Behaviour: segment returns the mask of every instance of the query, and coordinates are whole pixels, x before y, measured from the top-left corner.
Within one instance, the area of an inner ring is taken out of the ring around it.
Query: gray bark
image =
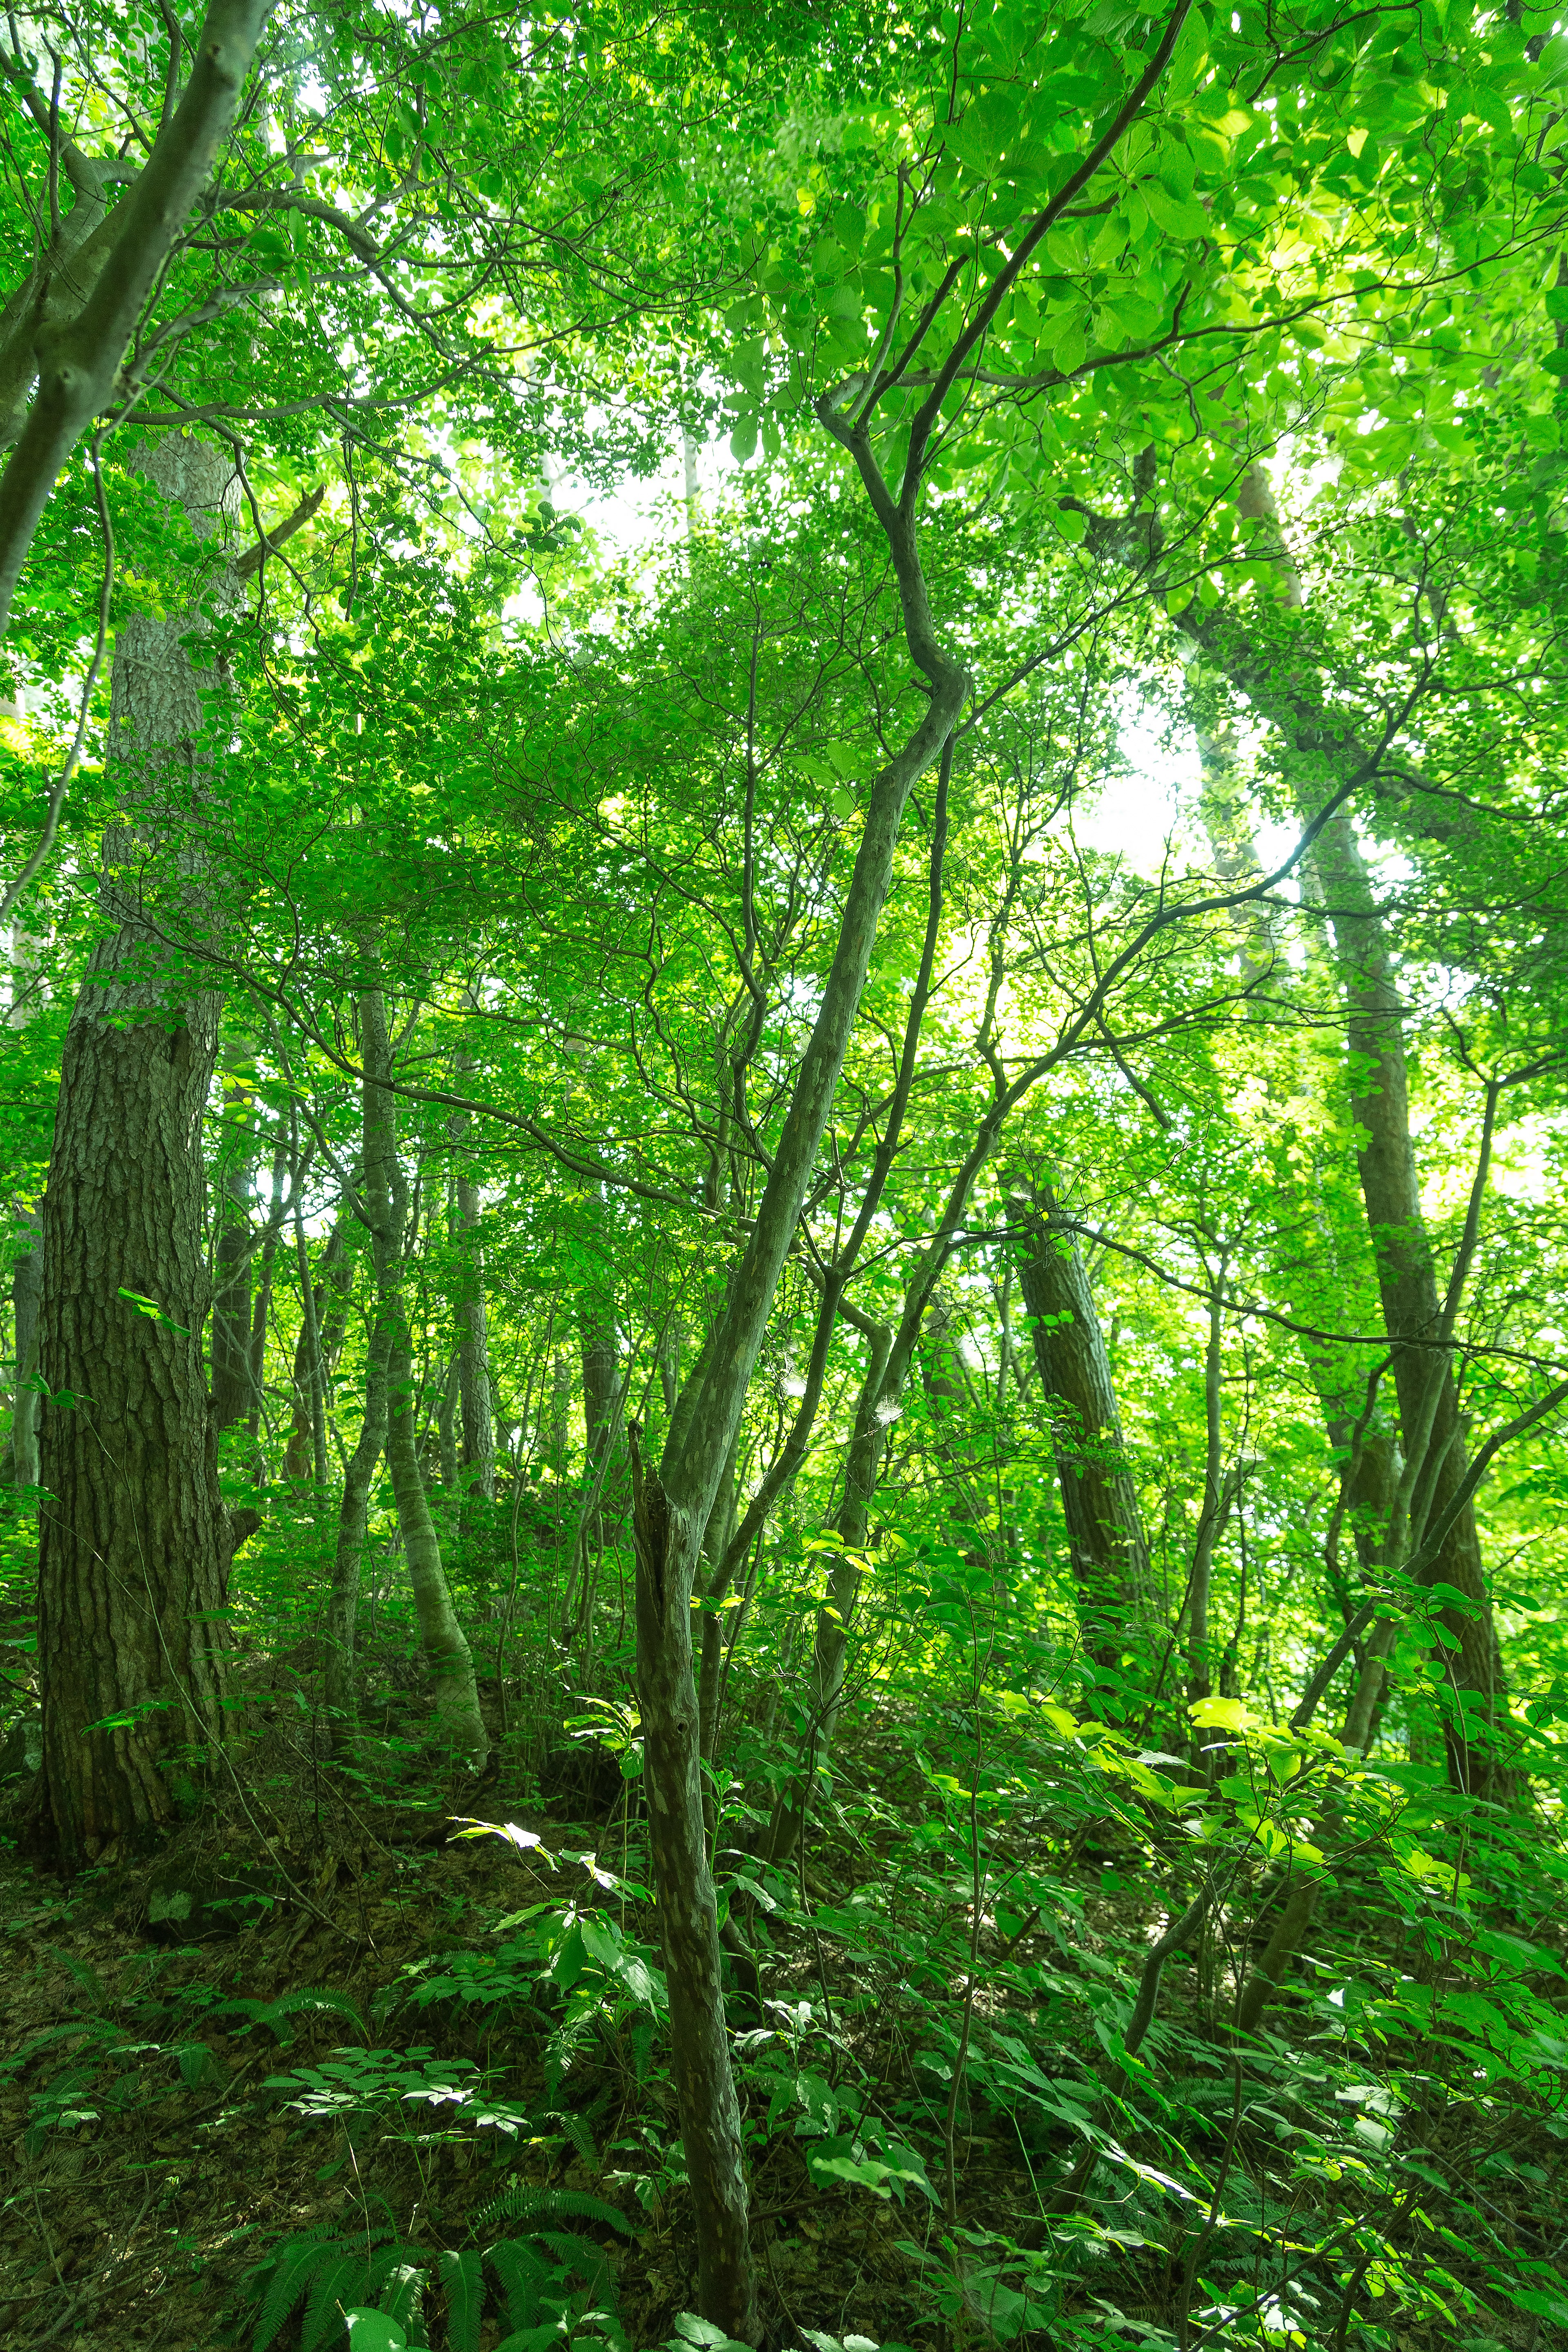
[[[480,1203],[478,1185],[460,1174],[455,1184],[456,1225],[460,1255],[460,1287],[458,1301],[459,1410],[462,1467],[470,1475],[472,1490],[492,1505],[496,1498],[495,1418],[489,1367],[483,1250],[479,1240]]]
[[[131,822],[107,835],[100,904],[112,927],[97,946],[68,1029],[43,1226],[44,1274],[39,1368],[50,1395],[42,1415],[39,1615],[45,1786],[56,1838],[67,1867],[155,1838],[177,1808],[172,1758],[194,1741],[214,1751],[222,1742],[226,1636],[222,1619],[231,1538],[219,1496],[202,1349],[210,1288],[203,1241],[203,1118],[218,1044],[218,1000],[191,984],[139,918],[147,880],[184,897],[186,919],[202,919],[202,877],[177,836],[214,756],[188,638],[193,620],[131,614],[121,624],[115,653],[109,754]],[[173,436],[141,455],[142,467],[202,530],[224,506],[230,464],[201,444]]]
[[[361,1045],[366,1076],[363,1090],[363,1195],[374,1244],[378,1322],[386,1338],[387,1426],[384,1449],[415,1602],[423,1654],[432,1680],[438,1737],[477,1769],[488,1757],[489,1739],[479,1706],[471,1653],[451,1601],[437,1529],[418,1463],[412,1339],[402,1288],[403,1238],[406,1217],[405,1186],[397,1157],[395,1102],[390,1089],[391,1056],[384,1006],[380,992],[372,988],[359,997]]]
[[[355,1653],[358,1607],[367,1537],[369,1507],[377,1465],[385,1444],[387,1430],[387,1370],[390,1333],[378,1292],[373,1298],[367,1343],[363,1412],[355,1445],[346,1463],[327,1620],[324,1693],[334,1753],[350,1754],[357,1728]]]
[[[829,974],[752,1230],[730,1276],[722,1311],[679,1397],[658,1471],[645,1473],[634,1454],[638,1697],[645,1738],[645,1788],[670,2002],[672,2053],[681,2126],[695,2207],[700,2313],[739,2341],[755,2341],[758,2323],[739,2121],[724,2022],[716,1906],[709,1862],[699,1767],[700,1712],[693,1667],[690,1601],[700,1565],[704,1536],[739,1426],[745,1393],[831,1106],[862,993],[905,806],[912,785],[938,756],[955,721],[968,682],[936,643],[910,522],[896,522],[893,544],[910,650],[933,686],[930,709],[907,745],[875,780]]]

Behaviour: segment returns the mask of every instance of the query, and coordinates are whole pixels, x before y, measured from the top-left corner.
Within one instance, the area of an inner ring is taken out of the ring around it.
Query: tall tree
[[[198,677],[191,648],[200,617],[190,608],[165,618],[128,615],[116,635],[110,748],[125,821],[106,835],[99,902],[103,928],[68,1028],[49,1179],[43,1207],[42,1475],[49,1497],[40,1515],[39,1622],[46,1799],[60,1855],[71,1866],[156,1836],[178,1808],[173,1761],[193,1748],[206,1759],[222,1745],[226,1633],[223,1614],[230,1539],[219,1492],[202,1351],[210,1286],[201,1242],[205,1179],[202,1127],[217,1055],[219,998],[162,938],[163,905],[174,898],[199,929],[211,884],[188,854],[189,823],[217,785],[224,698]],[[195,437],[172,435],[143,448],[140,467],[209,547],[207,582],[223,577],[217,531],[234,494],[232,462]]]

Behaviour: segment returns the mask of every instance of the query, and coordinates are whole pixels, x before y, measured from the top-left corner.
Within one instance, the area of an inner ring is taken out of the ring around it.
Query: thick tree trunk
[[[374,1250],[378,1324],[384,1332],[386,1349],[387,1428],[384,1446],[426,1663],[432,1679],[438,1735],[450,1748],[478,1769],[489,1755],[489,1739],[479,1706],[471,1653],[451,1601],[437,1530],[418,1463],[411,1335],[401,1286],[403,1234],[405,1222],[405,1185],[397,1159],[395,1098],[384,1083],[392,1072],[384,1005],[379,991],[369,990],[358,1001],[364,1071],[363,1189]]]
[[[184,644],[193,622],[126,615],[114,653],[110,756],[132,824],[108,836],[100,904],[114,928],[96,949],[67,1033],[44,1223],[40,1370],[50,1395],[42,1415],[39,1609],[45,1790],[60,1853],[68,1867],[153,1838],[176,1812],[176,1757],[208,1755],[221,1741],[226,1632],[222,1620],[228,1552],[202,1351],[209,1287],[203,1238],[203,1119],[219,1039],[216,997],[197,992],[138,919],[144,876],[184,890],[186,914],[200,904],[201,875],[180,847],[179,824],[213,756],[196,675]],[[203,445],[173,435],[141,456],[142,468],[202,530],[223,506],[232,474],[228,461]]]
[[[1066,1230],[1050,1186],[1037,1182],[1033,1199],[1016,1195],[1010,1208],[1018,1279],[1040,1381],[1047,1407],[1085,1652],[1104,1674],[1119,1675],[1125,1654],[1147,1641],[1152,1627],[1149,1564],[1137,1488],[1127,1465],[1109,1359],[1076,1235]]]

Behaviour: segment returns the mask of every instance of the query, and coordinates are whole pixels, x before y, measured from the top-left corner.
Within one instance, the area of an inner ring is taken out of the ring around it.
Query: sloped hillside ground
[[[234,1773],[161,1854],[63,1884],[25,1858],[26,1772],[15,1778],[3,1895],[8,1961],[0,1982],[0,2119],[10,2176],[0,2210],[5,2352],[62,2342],[100,2352],[342,2345],[342,2308],[371,2298],[439,2352],[694,2343],[695,2263],[631,1782],[601,1748],[556,1747],[466,1789],[434,1773],[414,1738],[417,1691],[382,1717],[358,1778],[342,1779],[316,1750],[308,1659],[268,1661],[253,1676],[255,1734]],[[1400,1921],[1348,1882],[1285,1994],[1276,2032],[1242,2057],[1214,2024],[1239,1963],[1225,1935],[1169,1964],[1149,2063],[1125,2100],[1108,2097],[1109,2056],[1183,1858],[1173,1832],[1087,1810],[1080,1790],[1020,1786],[989,1827],[979,1927],[963,1819],[910,1759],[901,1725],[863,1719],[807,1863],[789,1883],[721,1843],[721,1884],[760,1966],[731,1991],[768,2337],[773,2346],[1237,2345],[1543,2347],[1568,2341],[1555,2256],[1562,2228],[1561,2058],[1542,2024],[1561,2000],[1561,1964],[1542,1939],[1484,1989],[1458,1962],[1400,1951]],[[1530,2000],[1542,2065],[1528,2084],[1497,2061]],[[1387,2002],[1395,1985],[1416,1985],[1434,2030],[1425,2044]],[[459,1815],[514,1830],[463,1837]]]

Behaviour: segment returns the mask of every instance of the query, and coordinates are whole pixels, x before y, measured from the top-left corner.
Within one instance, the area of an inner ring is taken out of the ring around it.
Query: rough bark
[[[1085,1651],[1101,1671],[1116,1673],[1124,1656],[1150,1630],[1149,1562],[1137,1488],[1127,1466],[1109,1358],[1076,1235],[1066,1230],[1050,1185],[1039,1181],[1032,1197],[1016,1194],[1009,1210],[1019,1285],[1042,1391],[1050,1402],[1051,1433]]]
[[[437,1528],[418,1462],[412,1339],[402,1288],[403,1236],[406,1217],[405,1188],[397,1156],[394,1095],[390,1092],[391,1055],[384,1002],[378,990],[367,990],[358,1001],[364,1071],[363,1192],[374,1253],[378,1323],[385,1334],[387,1423],[384,1449],[415,1603],[423,1654],[432,1681],[438,1738],[477,1769],[488,1757],[489,1738],[480,1709],[471,1654],[451,1601]]]
[[[50,1397],[42,1413],[39,1613],[45,1784],[56,1840],[67,1867],[153,1838],[176,1811],[174,1758],[193,1745],[208,1753],[221,1742],[226,1634],[222,1621],[229,1539],[219,1495],[202,1348],[210,1288],[203,1241],[203,1118],[218,1043],[217,999],[197,991],[138,919],[145,877],[181,891],[199,913],[202,878],[179,848],[178,825],[212,759],[200,690],[185,642],[192,620],[127,615],[114,654],[110,753],[131,823],[108,835],[100,905],[112,927],[96,948],[67,1032],[43,1229],[44,1276],[39,1368]],[[141,455],[144,471],[202,527],[224,503],[231,468],[205,446],[174,436]]]

